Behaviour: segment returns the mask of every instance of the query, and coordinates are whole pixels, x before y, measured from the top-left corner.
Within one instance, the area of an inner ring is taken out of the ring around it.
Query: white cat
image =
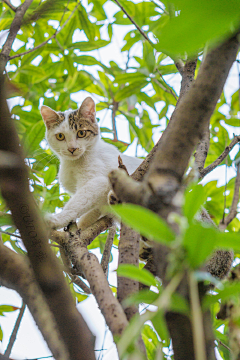
[[[70,110],[63,112],[57,112],[46,106],[41,106],[41,114],[46,126],[46,138],[51,148],[60,160],[60,165],[59,178],[61,185],[73,196],[64,207],[61,213],[47,215],[46,219],[51,228],[61,228],[68,225],[71,221],[75,221],[80,218],[78,225],[81,229],[88,227],[103,215],[102,207],[107,204],[108,193],[111,189],[108,177],[109,172],[118,168],[118,157],[120,153],[114,146],[104,142],[100,137],[100,131],[96,119],[95,102],[88,96],[83,102],[80,108],[74,111]],[[137,158],[131,157],[121,154],[121,157],[130,174],[140,165],[141,160]]]

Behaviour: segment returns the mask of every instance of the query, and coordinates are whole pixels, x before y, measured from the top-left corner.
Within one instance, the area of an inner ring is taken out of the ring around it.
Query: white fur
[[[127,156],[120,153],[117,148],[110,144],[106,143],[98,136],[86,138],[77,138],[75,130],[69,129],[68,120],[68,116],[71,111],[65,111],[65,120],[58,126],[46,130],[46,137],[50,146],[59,158],[60,162],[59,180],[62,185],[72,196],[68,202],[64,207],[61,213],[47,216],[47,221],[52,228],[61,228],[68,225],[71,221],[75,221],[80,218],[79,227],[85,228],[93,223],[99,218],[104,215],[101,208],[107,204],[107,198],[108,194],[111,189],[108,177],[109,172],[118,168],[118,156],[120,155],[130,174],[140,165],[141,160],[137,158]],[[66,136],[64,141],[57,140],[55,134],[62,133]],[[72,155],[67,148],[78,148]]]

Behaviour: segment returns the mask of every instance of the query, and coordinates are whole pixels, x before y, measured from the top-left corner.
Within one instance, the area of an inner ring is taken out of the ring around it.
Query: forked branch
[[[225,149],[223,152],[215,161],[200,172],[200,179],[201,179],[207,175],[209,173],[214,170],[217,166],[221,164],[224,159],[225,159],[236,144],[240,142],[240,136],[234,136],[233,140],[231,142]]]
[[[225,230],[226,228],[235,217],[236,217],[237,213],[237,206],[239,202],[239,197],[240,179],[240,165],[238,162],[237,167],[237,171],[235,185],[234,192],[233,196],[232,203],[229,214],[220,221],[219,227],[221,230]]]

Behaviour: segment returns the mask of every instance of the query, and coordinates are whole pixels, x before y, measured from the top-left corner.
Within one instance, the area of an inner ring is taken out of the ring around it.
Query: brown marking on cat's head
[[[95,135],[98,135],[99,131],[99,130],[96,119],[96,115],[95,104],[93,100],[89,97],[87,97],[83,102],[79,109],[74,111],[73,112],[69,114],[69,127],[78,131],[79,129],[89,131]]]
[[[60,112],[57,112],[51,109],[50,107],[43,105],[40,110],[42,117],[47,128],[47,129],[54,128],[52,127],[59,125],[63,120],[64,122],[65,117],[64,113]]]

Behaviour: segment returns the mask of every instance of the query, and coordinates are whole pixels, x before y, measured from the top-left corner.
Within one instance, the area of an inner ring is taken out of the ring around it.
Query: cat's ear
[[[50,107],[43,105],[40,110],[41,114],[46,126],[48,129],[52,127],[52,126],[58,122],[59,118],[58,114],[53,110]]]
[[[81,106],[78,110],[78,114],[80,118],[81,117],[89,119],[91,122],[96,123],[96,114],[95,103],[91,97],[87,97],[83,102]]]

